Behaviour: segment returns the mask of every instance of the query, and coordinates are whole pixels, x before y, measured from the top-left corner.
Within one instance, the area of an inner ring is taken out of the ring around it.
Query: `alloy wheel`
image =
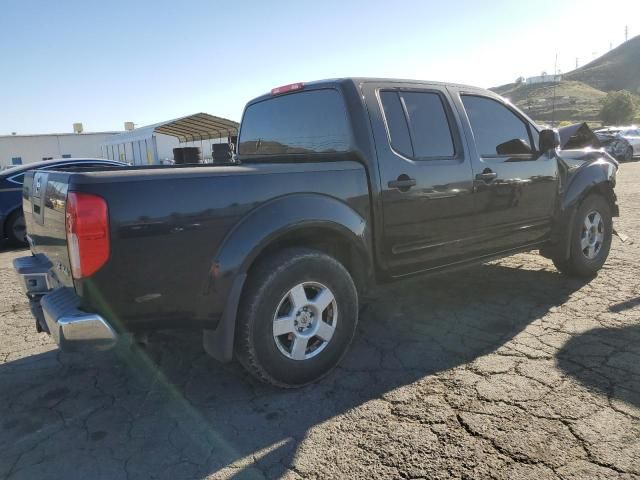
[[[597,211],[594,210],[587,214],[583,223],[580,244],[583,255],[587,258],[591,260],[595,259],[599,253],[602,247],[604,239],[604,222],[601,214]]]
[[[306,360],[315,356],[325,349],[334,335],[338,319],[338,309],[334,294],[328,287],[316,282],[303,282],[290,289],[283,297],[279,303],[273,319],[273,337],[280,352],[288,358],[295,360]]]

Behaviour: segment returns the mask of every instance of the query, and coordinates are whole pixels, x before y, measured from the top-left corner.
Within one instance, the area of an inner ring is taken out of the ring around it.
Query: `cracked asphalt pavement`
[[[617,189],[622,213],[614,227],[629,238],[624,242],[614,237],[611,256],[598,277],[586,283],[556,274],[551,262],[533,253],[519,255],[452,275],[410,280],[379,289],[363,307],[355,342],[339,368],[322,382],[297,391],[279,391],[254,382],[237,364],[220,365],[203,352],[198,332],[161,332],[152,336],[146,348],[121,346],[114,351],[88,355],[60,353],[45,334],[36,333],[30,311],[11,268],[11,260],[26,252],[4,250],[0,257],[0,479],[55,479],[352,478],[462,478],[531,479],[640,478],[640,171],[640,163],[622,164]]]

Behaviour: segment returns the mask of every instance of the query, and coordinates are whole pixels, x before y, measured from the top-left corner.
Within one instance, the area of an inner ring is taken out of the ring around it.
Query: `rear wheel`
[[[345,353],[354,335],[358,313],[356,288],[349,273],[341,263],[320,251],[300,248],[292,248],[280,252],[260,262],[252,271],[242,298],[239,314],[235,353],[241,364],[258,379],[276,386],[289,388],[302,386],[322,378],[334,368]]]
[[[629,146],[625,151],[623,158],[624,161],[631,161],[633,158],[633,147],[631,146]]]
[[[575,217],[570,242],[570,253],[569,258],[562,260],[553,259],[555,266],[563,273],[574,276],[587,277],[594,276],[604,264],[608,256],[611,244],[612,234],[612,218],[608,202],[601,195],[588,195],[580,205]]]
[[[7,222],[6,226],[7,230],[6,232],[10,242],[19,245],[27,245],[26,232],[25,220],[22,211],[18,211],[11,214]]]

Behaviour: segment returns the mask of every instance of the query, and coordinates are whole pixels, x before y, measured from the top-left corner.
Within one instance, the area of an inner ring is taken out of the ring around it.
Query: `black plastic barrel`
[[[195,163],[201,163],[201,149],[198,147],[183,147],[183,153],[184,163],[190,164]]]
[[[232,155],[230,145],[227,143],[222,143],[218,144],[212,144],[212,151],[213,163],[227,163],[231,161]]]
[[[199,147],[175,147],[173,151],[174,160],[175,164],[182,164],[201,163],[201,152]]]
[[[182,147],[176,147],[178,148],[173,148],[173,156],[175,164],[184,164],[184,152]]]

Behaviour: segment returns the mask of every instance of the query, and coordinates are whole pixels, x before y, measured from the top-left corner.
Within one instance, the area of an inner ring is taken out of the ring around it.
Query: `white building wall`
[[[201,154],[204,161],[212,162],[212,144],[217,143],[225,143],[229,140],[225,138],[179,143],[177,138],[172,136],[158,133],[154,133],[147,137],[136,140],[126,141],[116,144],[107,144],[102,147],[102,155],[106,158],[122,161],[136,165],[145,165],[151,163],[161,164],[168,160],[173,160],[173,149],[177,147],[187,147],[192,146],[201,148]],[[153,142],[154,137],[157,150],[157,157],[155,156]]]
[[[65,155],[69,155],[73,158],[80,157],[103,158],[101,145],[107,138],[117,132],[101,132],[99,133],[65,134],[21,135],[0,136],[0,169],[12,165],[12,158],[21,158],[22,164],[32,163],[47,158],[59,158]]]

